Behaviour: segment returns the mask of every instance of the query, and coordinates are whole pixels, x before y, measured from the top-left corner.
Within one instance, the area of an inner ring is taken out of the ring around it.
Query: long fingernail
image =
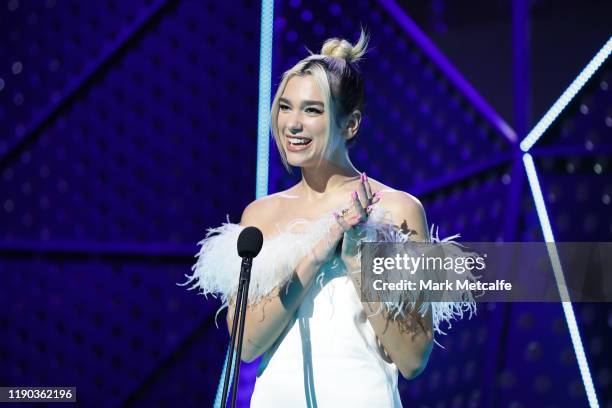
[[[375,198],[380,198],[382,195],[382,191],[377,191],[374,195]]]
[[[364,182],[367,181],[367,175],[364,171],[363,173],[363,178]]]
[[[360,176],[360,182],[363,183],[365,179],[364,177],[365,173],[361,173]]]
[[[351,195],[351,196],[353,199],[357,199],[357,192],[355,191],[353,191]]]

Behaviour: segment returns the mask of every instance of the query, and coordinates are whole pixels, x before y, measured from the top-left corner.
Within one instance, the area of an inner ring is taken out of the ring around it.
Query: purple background
[[[239,219],[242,210],[254,197],[259,50],[260,4],[254,1],[143,1],[11,0],[0,3],[0,283],[0,385],[76,386],[80,406],[211,406],[229,335],[223,325],[216,329],[213,316],[219,304],[176,285],[190,269],[197,245],[208,227]],[[508,139],[448,72],[453,66],[477,90],[493,114],[513,127],[520,141],[610,36],[611,3],[603,1],[401,1],[307,2],[281,1],[275,7],[273,79],[274,89],[282,72],[332,35],[356,40],[360,23],[372,34],[371,49],[362,67],[367,81],[365,119],[351,157],[369,176],[421,198],[430,222],[440,226],[440,237],[460,232],[464,241],[538,241],[543,239],[517,144]],[[455,324],[450,335],[437,339],[446,349],[435,348],[426,371],[416,380],[399,382],[405,406],[442,407],[539,406],[587,406],[587,400],[560,304],[489,304],[480,306],[477,318]],[[612,139],[611,66],[608,59],[532,150],[556,239],[560,241],[612,241]],[[575,311],[601,406],[612,406],[612,368],[605,345],[611,342],[612,308],[606,304],[575,304]],[[412,18],[450,63],[442,66],[389,8],[393,4]],[[275,151],[271,151],[270,192],[280,191],[298,180],[284,172]],[[243,368],[240,399],[247,401],[253,365]]]

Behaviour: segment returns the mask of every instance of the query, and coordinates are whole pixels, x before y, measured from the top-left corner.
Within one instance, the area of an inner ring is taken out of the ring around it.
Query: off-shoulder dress
[[[333,407],[346,405],[352,407],[402,407],[397,385],[399,368],[386,357],[364,310],[358,293],[342,261],[336,256],[321,267],[301,304],[287,327],[261,359],[251,403],[251,407]],[[249,292],[249,304],[263,301],[276,288],[288,282],[297,264],[326,233],[335,221],[331,212],[315,220],[295,220],[273,237],[266,240],[260,253],[253,262]],[[200,243],[201,247],[188,282],[190,288],[199,290],[201,294],[219,296],[224,308],[236,294],[241,261],[236,252],[237,237],[244,227],[230,222],[210,230]],[[406,242],[411,238],[389,222],[389,215],[383,208],[375,207],[364,226],[365,241]],[[426,302],[421,304],[421,313],[431,306],[435,331],[440,333],[442,323],[476,310],[471,294],[465,293],[465,302]],[[419,294],[402,292],[387,299],[382,304],[392,315],[405,309],[406,302],[414,304]],[[441,240],[434,234],[432,227],[431,242],[451,242],[457,235]]]

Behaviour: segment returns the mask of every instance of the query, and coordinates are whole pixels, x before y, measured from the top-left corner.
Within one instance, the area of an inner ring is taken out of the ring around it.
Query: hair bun
[[[361,31],[360,38],[354,46],[345,39],[333,38],[326,40],[321,49],[321,55],[344,59],[348,62],[355,62],[360,60],[366,52],[369,38],[367,34],[362,29]]]

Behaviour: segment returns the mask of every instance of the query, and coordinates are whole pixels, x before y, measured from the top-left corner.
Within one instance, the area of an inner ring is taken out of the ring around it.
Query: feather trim
[[[284,286],[291,278],[297,264],[329,230],[335,221],[331,214],[327,214],[316,221],[299,219],[292,222],[286,229],[270,239],[265,240],[261,252],[253,261],[248,299],[250,304],[256,304],[267,296],[276,288]],[[196,289],[205,296],[220,297],[223,304],[219,311],[226,307],[231,299],[236,296],[241,264],[241,259],[237,253],[236,243],[243,226],[230,223],[228,218],[227,222],[216,228],[209,228],[204,239],[197,244],[201,246],[196,256],[198,261],[192,266],[192,275],[186,275],[188,281],[180,285],[189,286],[190,290]],[[462,318],[469,312],[470,318],[476,311],[476,305],[469,290],[461,294],[463,302],[439,302],[426,300],[419,291],[386,291],[386,296],[381,303],[381,308],[394,318],[402,316],[406,310],[411,311],[419,304],[418,313],[424,314],[431,306],[433,318],[433,326],[436,333],[445,334],[440,327],[443,321],[451,328],[451,320]],[[391,223],[389,212],[379,207],[373,207],[367,222],[361,226],[365,234],[362,242],[382,242],[403,243],[410,242],[411,231],[405,233]],[[467,255],[455,240],[460,234],[457,234],[440,240],[437,229],[432,224],[429,243],[450,243],[444,249],[447,256]],[[323,285],[325,272],[344,266],[336,256],[328,265],[324,265],[316,279],[319,284]],[[304,231],[294,231],[301,226],[306,227]],[[469,279],[476,280],[470,273]]]
[[[470,319],[476,312],[476,303],[470,291],[454,291],[453,298],[461,301],[452,301],[446,302],[427,299],[427,294],[417,291],[382,291],[377,293],[381,302],[381,307],[376,313],[384,311],[394,319],[402,316],[407,312],[414,311],[419,304],[417,312],[422,315],[431,307],[433,320],[433,328],[436,333],[445,334],[441,327],[443,322],[451,329],[451,320],[462,319],[468,312]],[[401,243],[411,242],[412,231],[404,232],[390,222],[390,214],[384,209],[375,207],[367,222],[362,227],[362,231],[365,235],[361,242],[378,242]],[[476,254],[464,251],[462,245],[454,240],[461,235],[457,234],[440,239],[437,226],[431,225],[428,243],[439,244],[449,244],[441,246],[444,253],[442,257],[460,257],[475,256]],[[415,280],[430,279],[435,273],[435,280],[442,281],[446,280],[447,271],[427,271],[427,278],[424,271],[419,270]],[[475,282],[478,278],[466,271],[463,277]],[[362,253],[358,252],[357,257],[361,257]]]
[[[330,226],[335,222],[330,215],[317,221],[295,220],[281,233],[264,241],[262,249],[257,257],[253,259],[249,289],[248,303],[253,304],[257,303],[270,294],[275,288],[284,286],[291,278],[298,263],[328,231]],[[206,296],[210,294],[214,297],[220,296],[224,307],[228,305],[230,299],[236,298],[241,264],[241,259],[237,253],[237,239],[244,226],[233,224],[228,221],[219,227],[208,229],[205,238],[197,244],[201,246],[197,256],[197,262],[192,267],[192,275],[185,275],[189,280],[182,285],[190,285],[189,289],[198,289],[200,293]],[[307,232],[296,232],[303,224],[307,224],[308,228]]]

